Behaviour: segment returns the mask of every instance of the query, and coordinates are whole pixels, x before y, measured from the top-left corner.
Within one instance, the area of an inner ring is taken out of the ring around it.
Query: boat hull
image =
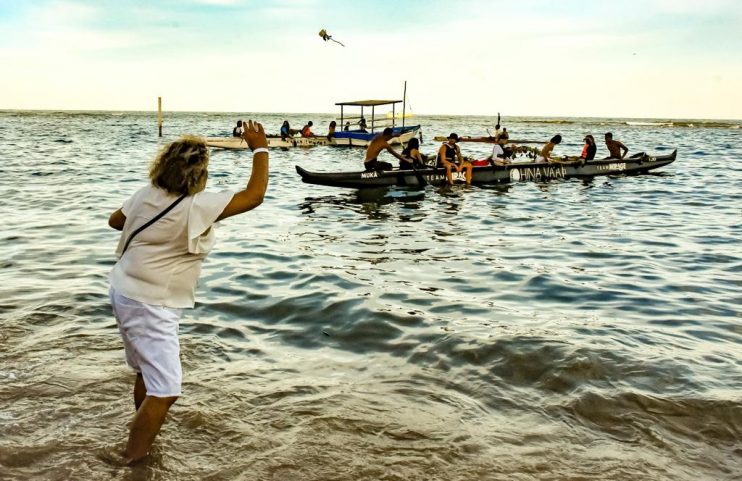
[[[645,173],[672,163],[676,158],[677,150],[664,156],[645,155],[629,159],[609,159],[584,162],[558,163],[515,163],[503,165],[473,167],[472,184],[490,184],[529,181],[541,181],[609,175],[632,174]],[[373,171],[330,173],[310,172],[296,165],[297,171],[305,183],[329,186],[360,189],[398,186],[421,187],[420,179],[429,184],[439,185],[446,183],[445,168],[429,168],[413,170]],[[463,172],[455,175],[455,180],[463,180]]]

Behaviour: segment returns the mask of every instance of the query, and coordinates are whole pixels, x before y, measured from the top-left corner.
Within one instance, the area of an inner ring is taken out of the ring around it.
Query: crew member
[[[443,143],[439,150],[437,158],[438,166],[446,169],[446,177],[449,185],[453,184],[452,170],[456,170],[457,173],[464,169],[466,170],[465,176],[466,184],[471,185],[472,169],[472,164],[464,159],[457,144],[459,138],[456,133],[451,133],[448,137],[447,142]]]
[[[613,134],[609,132],[605,134],[605,143],[607,148],[609,152],[609,157],[606,158],[610,159],[614,158],[617,159],[623,159],[628,151],[629,150],[624,144],[617,140],[613,140]]]
[[[369,145],[366,151],[364,163],[366,171],[379,170],[393,170],[393,165],[387,162],[378,161],[377,157],[378,157],[382,150],[385,150],[401,161],[407,161],[403,156],[397,153],[388,143],[393,137],[393,132],[392,128],[386,128],[383,132],[375,137],[374,138]]]

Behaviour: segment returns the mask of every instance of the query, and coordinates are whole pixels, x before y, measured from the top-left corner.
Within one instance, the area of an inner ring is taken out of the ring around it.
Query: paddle
[[[414,158],[411,164],[413,170],[415,174],[420,186],[424,188],[427,184],[426,180],[424,178],[417,169],[415,165]]]

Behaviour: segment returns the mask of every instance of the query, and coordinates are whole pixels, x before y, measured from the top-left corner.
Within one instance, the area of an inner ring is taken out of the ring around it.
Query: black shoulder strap
[[[156,216],[146,223],[131,233],[124,246],[121,256],[125,253],[129,245],[133,238],[145,229],[153,224],[165,215],[180,203],[188,194],[183,194],[170,205]]]

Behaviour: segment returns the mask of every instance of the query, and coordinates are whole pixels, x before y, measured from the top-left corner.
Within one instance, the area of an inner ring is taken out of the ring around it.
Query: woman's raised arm
[[[269,156],[267,148],[267,141],[263,127],[260,123],[249,120],[243,134],[243,138],[253,152],[253,162],[251,174],[245,189],[236,193],[217,219],[217,221],[252,210],[263,202],[268,183],[269,163]]]

